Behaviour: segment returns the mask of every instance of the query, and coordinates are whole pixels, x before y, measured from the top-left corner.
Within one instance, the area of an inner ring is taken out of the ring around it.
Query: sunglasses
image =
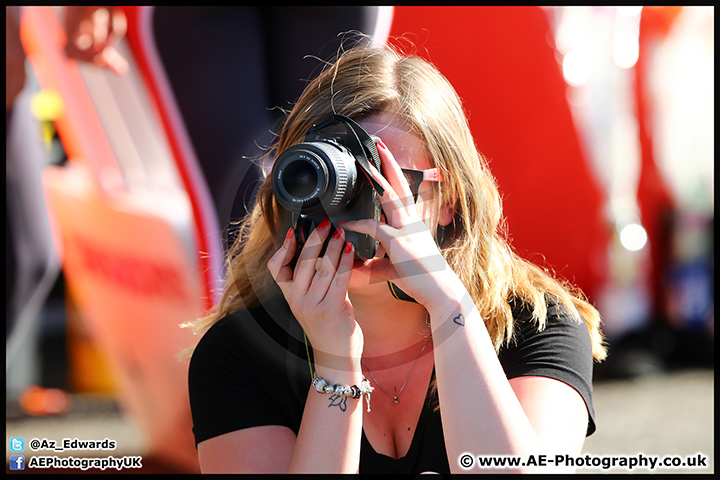
[[[401,169],[408,183],[409,188],[413,195],[414,201],[417,201],[420,187],[424,181],[435,182],[442,182],[442,175],[439,168],[433,168],[425,170]]]

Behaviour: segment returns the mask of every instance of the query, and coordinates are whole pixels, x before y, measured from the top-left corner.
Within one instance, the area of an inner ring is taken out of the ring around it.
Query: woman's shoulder
[[[517,299],[512,305],[515,322],[511,341],[500,350],[501,358],[513,363],[527,361],[531,358],[542,357],[546,359],[553,357],[554,361],[588,364],[592,366],[592,345],[589,331],[585,322],[580,319],[578,314],[562,303],[554,297],[546,296],[547,314],[541,323],[532,317],[533,307],[527,303]]]
[[[198,343],[191,358],[188,374],[188,388],[196,443],[233,431],[263,425],[286,425],[297,431],[302,414],[304,396],[298,396],[294,372],[289,368],[286,341],[267,325],[275,323],[272,317],[264,308],[256,309],[240,309],[221,318],[208,329]],[[277,385],[283,385],[283,390],[292,393],[277,399]],[[310,380],[304,375],[304,384],[300,386],[306,395]]]
[[[501,349],[498,356],[508,378],[530,375],[549,377],[564,382],[579,392],[587,406],[589,414],[588,435],[595,430],[594,410],[592,400],[592,381],[593,359],[591,339],[587,324],[571,312],[572,307],[566,306],[553,297],[546,297],[547,307],[547,314],[542,325],[532,318],[532,307],[526,303],[518,302],[513,310],[515,321],[513,339]]]
[[[209,359],[214,362],[221,358],[225,361],[232,360],[238,360],[251,363],[271,359],[273,364],[284,355],[292,341],[294,331],[292,327],[293,317],[288,317],[286,311],[274,305],[270,307],[261,305],[249,308],[242,308],[227,314],[208,328],[196,345],[191,362],[200,362]]]
[[[226,363],[230,360],[234,359],[243,351],[242,347],[246,336],[242,332],[248,328],[245,324],[248,319],[247,311],[241,310],[223,316],[210,326],[202,335],[194,348],[190,362],[190,368],[191,372],[198,368],[219,363]]]
[[[250,322],[257,322],[258,312],[253,313],[252,311],[243,308],[229,313],[220,318],[205,331],[198,343],[197,347],[206,346],[215,346],[234,341],[245,336],[242,333],[250,328]]]
[[[582,320],[574,306],[568,306],[563,303],[556,297],[546,294],[545,299],[546,315],[540,324],[533,317],[533,305],[521,298],[515,297],[509,302],[512,310],[515,330],[527,333],[534,331],[542,331],[546,328],[551,327],[565,327],[569,328],[578,327],[582,327],[587,331],[587,326]]]

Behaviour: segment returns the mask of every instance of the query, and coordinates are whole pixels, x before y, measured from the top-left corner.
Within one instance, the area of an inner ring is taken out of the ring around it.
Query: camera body
[[[279,204],[291,213],[298,245],[302,247],[312,230],[325,218],[329,218],[333,227],[344,221],[367,219],[380,220],[382,210],[378,195],[384,190],[372,177],[369,168],[370,163],[381,172],[381,165],[376,143],[379,139],[370,135],[358,124],[350,118],[340,115],[333,115],[327,120],[310,128],[303,142],[288,148],[279,155],[272,168],[271,181],[273,192]],[[377,253],[378,242],[368,235],[346,230],[346,240],[354,245],[356,258],[370,259]]]

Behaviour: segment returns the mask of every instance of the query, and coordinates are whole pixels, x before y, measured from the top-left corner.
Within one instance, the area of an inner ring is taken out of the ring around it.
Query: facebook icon
[[[24,455],[10,455],[9,460],[9,466],[11,470],[24,470],[25,466],[25,459]]]

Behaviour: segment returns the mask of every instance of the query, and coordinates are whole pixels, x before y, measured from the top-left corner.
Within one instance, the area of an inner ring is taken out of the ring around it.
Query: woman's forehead
[[[406,123],[402,122],[400,118],[379,114],[359,121],[360,124],[369,134],[378,136],[389,149],[402,168],[408,168],[422,170],[428,169],[432,166],[427,158],[423,141]]]
[[[380,136],[384,133],[382,132],[391,131],[398,133],[410,133],[411,129],[401,117],[388,113],[376,113],[360,120],[359,123],[371,134]]]

